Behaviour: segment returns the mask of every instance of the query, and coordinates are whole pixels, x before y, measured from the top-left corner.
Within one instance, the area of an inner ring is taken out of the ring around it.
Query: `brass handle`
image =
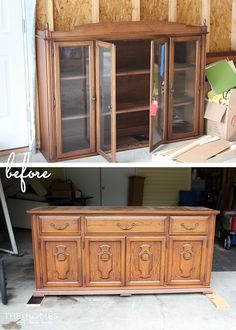
[[[183,254],[184,261],[185,259],[187,261],[192,259],[193,257],[193,252],[190,250],[186,250]]]
[[[187,226],[183,223],[182,222],[181,227],[183,227],[185,230],[192,231],[196,229],[199,227],[199,223],[196,223],[193,227]]]
[[[128,231],[132,229],[137,225],[134,223],[125,227],[124,226],[123,227],[121,223],[117,223],[117,227],[121,229],[121,230]]]
[[[66,223],[64,227],[58,227],[53,223],[51,223],[50,226],[56,230],[61,231],[65,230],[68,226],[69,228],[69,223]]]

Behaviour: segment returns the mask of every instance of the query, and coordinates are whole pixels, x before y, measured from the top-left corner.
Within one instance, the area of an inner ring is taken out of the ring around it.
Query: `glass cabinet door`
[[[167,131],[167,94],[168,88],[168,39],[160,39],[162,40],[152,41],[151,48],[151,78],[150,87],[151,95],[150,118],[150,148],[152,152],[157,147],[166,139]]]
[[[201,57],[200,50],[200,38],[196,37],[184,38],[180,37],[171,39],[170,58],[170,107],[169,112],[170,118],[168,119],[169,123],[169,127],[168,131],[169,135],[169,139],[175,139],[194,136],[197,135],[198,127],[198,112],[200,84],[200,61]]]
[[[97,42],[96,49],[96,73],[97,117],[97,148],[99,153],[110,162],[116,162],[116,66],[115,55],[116,49],[114,45],[112,44],[101,42]]]
[[[75,156],[95,152],[95,139],[94,132],[95,126],[94,105],[94,48],[92,42],[66,42],[64,43],[56,43],[54,48],[55,68],[55,93],[56,97],[55,101],[56,113],[57,147],[57,157],[59,158]]]

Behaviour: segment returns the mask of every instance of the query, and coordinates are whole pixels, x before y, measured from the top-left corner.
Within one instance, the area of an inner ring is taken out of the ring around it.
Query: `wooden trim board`
[[[220,141],[216,141],[209,144],[199,145],[188,151],[174,158],[176,160],[183,163],[201,163],[226,150],[230,148],[230,144],[228,141],[222,140],[218,140]]]
[[[12,149],[0,151],[0,156],[4,156],[11,155],[9,154],[13,152],[16,153],[24,153],[29,151],[29,147],[24,147],[22,148]]]
[[[183,163],[200,163],[205,162],[212,158],[212,157],[221,155],[223,152],[230,151],[231,143],[228,141],[222,140],[218,138],[211,138],[211,136],[204,136],[204,137],[188,143],[179,147],[172,148],[168,150],[162,150],[154,152],[153,156],[161,157],[165,157],[169,160],[174,160]],[[235,151],[232,152],[235,153]]]
[[[230,308],[230,306],[226,300],[221,296],[215,292],[211,293],[204,294],[206,295],[206,296],[217,309],[226,309]]]

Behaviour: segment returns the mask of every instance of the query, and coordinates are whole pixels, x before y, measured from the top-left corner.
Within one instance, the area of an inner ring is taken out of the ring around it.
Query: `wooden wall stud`
[[[92,3],[92,23],[98,23],[100,20],[100,1],[98,0],[93,0]]]
[[[132,0],[132,21],[140,21],[140,0]]]
[[[169,0],[169,22],[176,22],[177,20],[177,0]]]
[[[232,22],[231,39],[231,46],[232,50],[236,50],[236,0],[233,0],[232,7]]]
[[[52,0],[47,0],[47,9],[46,14],[47,18],[47,22],[49,26],[49,30],[52,31],[54,31],[54,1]]]

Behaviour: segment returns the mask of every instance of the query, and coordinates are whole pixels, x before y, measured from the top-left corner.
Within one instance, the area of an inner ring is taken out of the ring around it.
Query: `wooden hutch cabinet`
[[[182,24],[163,22],[150,23],[138,22],[125,22],[121,23],[103,23],[83,25],[70,32],[37,31],[37,51],[41,146],[41,150],[48,161],[54,161],[98,154],[102,155],[109,161],[115,162],[117,151],[149,146],[151,151],[161,144],[196,137],[203,134],[204,119],[204,91],[206,52],[206,27],[188,26]]]
[[[215,217],[220,212],[204,208],[172,208],[132,207],[121,208],[103,207],[44,207],[29,211],[32,217],[32,225],[36,286],[35,296],[54,295],[118,294],[123,295],[146,293],[210,292],[210,283],[215,231]]]

